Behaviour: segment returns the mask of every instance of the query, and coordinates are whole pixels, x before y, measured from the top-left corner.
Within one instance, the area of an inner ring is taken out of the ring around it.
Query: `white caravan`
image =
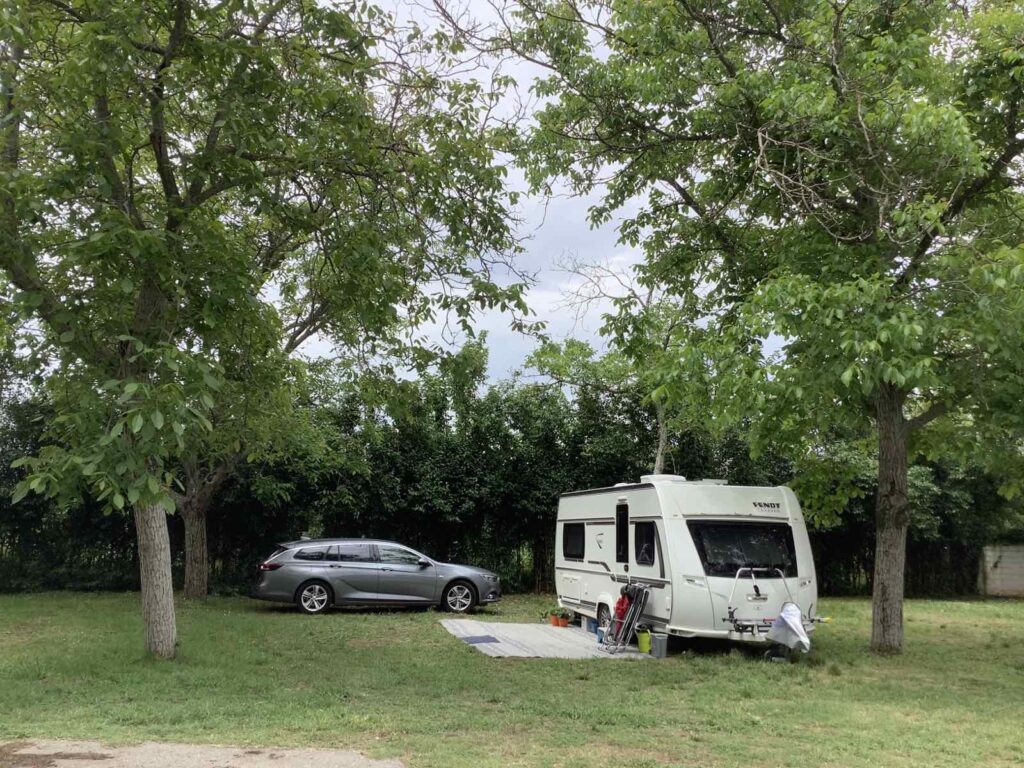
[[[730,639],[745,642],[765,642],[771,623],[787,600],[799,606],[806,631],[813,630],[817,600],[815,568],[804,521],[797,498],[788,487],[741,487],[714,480],[690,481],[675,475],[647,475],[639,483],[567,493],[560,497],[557,517],[555,575],[559,605],[606,624],[624,583],[642,583],[650,588],[650,597],[640,622],[676,636]]]

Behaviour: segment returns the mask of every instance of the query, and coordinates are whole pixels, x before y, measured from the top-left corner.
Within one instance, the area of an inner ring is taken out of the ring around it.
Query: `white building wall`
[[[983,548],[979,588],[982,594],[989,596],[1010,597],[1024,597],[1024,545],[990,545]]]

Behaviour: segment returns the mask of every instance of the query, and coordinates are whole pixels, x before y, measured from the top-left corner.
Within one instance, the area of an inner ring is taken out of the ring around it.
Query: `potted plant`
[[[554,608],[541,615],[541,622],[547,620],[551,626],[567,627],[572,614],[567,610],[563,608]]]

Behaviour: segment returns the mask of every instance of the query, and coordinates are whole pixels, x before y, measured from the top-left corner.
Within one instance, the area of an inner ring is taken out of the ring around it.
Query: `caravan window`
[[[773,569],[770,573],[756,572],[755,578],[779,578],[774,569],[781,570],[786,577],[794,577],[798,575],[792,530],[788,524],[776,523],[734,523],[703,521],[689,521],[688,525],[707,576],[735,577],[737,570],[744,567]]]
[[[585,553],[585,524],[581,523],[565,523],[563,526],[563,555],[566,560],[583,560]]]
[[[628,504],[621,503],[616,506],[615,523],[615,536],[616,562],[628,564],[629,560],[628,533],[629,531],[629,513]]]
[[[638,566],[651,566],[655,564],[656,542],[656,530],[654,522],[637,522],[634,526],[634,539],[635,561]]]

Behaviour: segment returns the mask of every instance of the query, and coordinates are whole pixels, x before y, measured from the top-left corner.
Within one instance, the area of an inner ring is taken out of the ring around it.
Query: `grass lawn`
[[[446,634],[435,612],[337,612],[316,618],[248,599],[210,599],[206,604],[179,604],[180,659],[170,664],[143,659],[137,595],[49,593],[0,597],[0,741],[35,737],[95,739],[114,743],[153,740],[249,745],[349,747],[380,757],[399,757],[411,766],[838,766],[1017,766],[1024,763],[1024,602],[909,602],[907,609],[907,652],[898,658],[879,658],[866,652],[871,607],[866,600],[828,600],[824,608],[835,620],[817,632],[813,653],[796,665],[765,663],[739,652],[687,652],[661,662],[490,659]],[[513,597],[482,613],[490,619],[534,621],[552,599]]]

